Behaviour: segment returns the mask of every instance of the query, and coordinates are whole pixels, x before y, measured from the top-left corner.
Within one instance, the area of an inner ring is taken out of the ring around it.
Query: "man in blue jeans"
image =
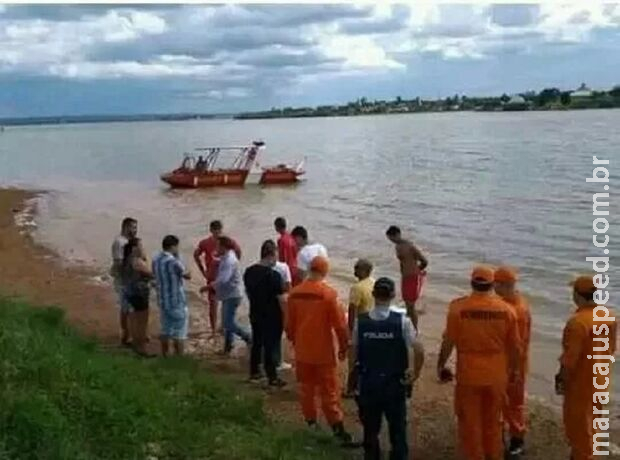
[[[223,354],[229,355],[233,348],[234,335],[237,335],[249,345],[251,341],[251,336],[248,330],[240,326],[236,320],[236,313],[241,301],[242,296],[241,291],[241,285],[242,281],[238,259],[235,253],[235,245],[229,237],[225,236],[219,236],[217,242],[217,251],[220,258],[216,279],[208,285],[215,290],[218,299],[222,304],[222,318],[225,340]]]
[[[188,322],[188,306],[184,286],[184,280],[192,277],[179,259],[179,239],[173,235],[168,235],[162,240],[162,251],[154,259],[152,263],[152,270],[155,278],[157,289],[157,295],[160,309],[162,355],[167,357],[169,353],[170,341],[173,341],[175,353],[181,356],[184,352],[184,343],[187,338]]]

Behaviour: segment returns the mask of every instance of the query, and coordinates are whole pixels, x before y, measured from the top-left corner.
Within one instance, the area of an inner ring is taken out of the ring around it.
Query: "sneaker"
[[[263,380],[263,378],[262,374],[253,374],[255,375],[251,375],[248,380],[249,383],[258,384]]]
[[[291,364],[283,361],[280,364],[277,368],[278,371],[283,371],[290,370],[294,367]]]
[[[287,384],[285,381],[279,378],[277,378],[275,379],[270,381],[269,384],[270,387],[278,388],[282,388],[286,386]]]

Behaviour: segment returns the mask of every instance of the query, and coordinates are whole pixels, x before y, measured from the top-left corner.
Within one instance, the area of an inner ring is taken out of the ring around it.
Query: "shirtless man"
[[[122,268],[124,256],[124,248],[130,239],[136,238],[138,231],[138,223],[136,219],[127,216],[122,222],[121,227],[121,233],[114,240],[111,249],[112,260],[113,262],[110,271],[112,277],[120,308],[119,318],[121,331],[121,344],[124,346],[130,346],[131,341],[131,337],[129,325],[129,317],[131,310],[131,306],[125,299],[122,277]]]
[[[386,236],[391,242],[395,244],[396,254],[400,263],[402,281],[401,288],[402,297],[406,305],[408,314],[417,330],[418,324],[418,313],[415,309],[415,305],[420,295],[424,278],[426,274],[425,270],[428,264],[426,257],[420,251],[410,240],[403,239],[400,228],[392,226],[387,229]]]
[[[195,262],[206,281],[207,285],[201,289],[201,293],[206,293],[209,306],[209,319],[213,338],[217,335],[218,302],[215,289],[208,286],[211,282],[215,281],[218,273],[219,257],[217,254],[217,242],[219,237],[223,236],[223,226],[222,222],[218,220],[210,221],[209,230],[211,235],[200,241],[194,252],[194,258]],[[241,259],[241,251],[238,244],[232,240],[237,258]]]

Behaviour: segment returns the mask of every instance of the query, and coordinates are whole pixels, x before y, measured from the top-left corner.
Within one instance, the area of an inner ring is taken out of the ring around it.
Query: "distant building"
[[[579,98],[590,98],[594,95],[591,89],[587,87],[585,83],[582,83],[580,87],[576,90],[570,93],[570,97],[578,99]]]
[[[407,104],[403,103],[400,103],[396,105],[387,109],[388,113],[408,113],[410,110]]]
[[[513,95],[507,103],[509,105],[520,105],[525,104],[527,103],[524,97],[520,95]]]
[[[529,109],[529,104],[523,96],[519,95],[514,95],[510,97],[509,101],[504,104],[503,109],[505,111],[523,111]],[[502,110],[501,106],[498,110]]]

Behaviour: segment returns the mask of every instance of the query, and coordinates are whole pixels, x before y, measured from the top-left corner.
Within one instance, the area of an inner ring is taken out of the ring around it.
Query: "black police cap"
[[[395,283],[389,278],[385,277],[381,277],[375,281],[373,292],[379,294],[388,296],[395,294]]]

